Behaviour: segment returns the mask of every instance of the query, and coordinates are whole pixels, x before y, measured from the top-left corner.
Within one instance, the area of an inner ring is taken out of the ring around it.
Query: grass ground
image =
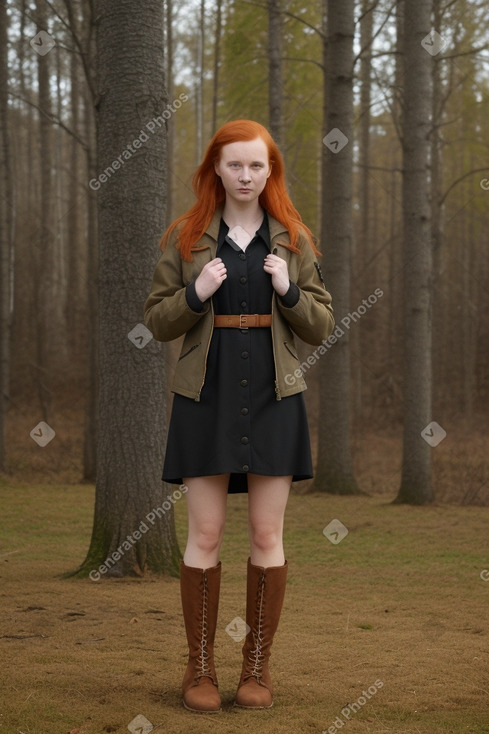
[[[322,495],[292,494],[287,511],[285,540],[290,569],[284,610],[272,656],[272,673],[275,683],[275,706],[268,712],[249,712],[231,707],[239,675],[241,643],[231,638],[225,628],[236,616],[244,617],[245,573],[247,553],[246,496],[230,496],[227,528],[222,553],[223,579],[215,654],[224,709],[216,716],[191,715],[181,707],[180,688],[186,653],[177,579],[79,581],[59,577],[79,564],[87,549],[91,528],[94,492],[90,485],[28,485],[3,479],[0,490],[4,532],[0,552],[0,732],[7,734],[123,734],[138,715],[146,717],[156,732],[225,734],[258,731],[268,734],[481,734],[489,732],[489,649],[488,640],[489,562],[487,551],[489,507],[438,505],[421,508],[392,505],[388,493],[367,497],[338,498]],[[339,519],[350,532],[335,546],[322,532],[332,519]],[[175,504],[177,529],[182,548],[186,531],[184,502]]]

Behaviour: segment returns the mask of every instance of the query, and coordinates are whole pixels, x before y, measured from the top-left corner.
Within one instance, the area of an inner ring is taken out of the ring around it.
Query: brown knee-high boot
[[[243,666],[235,702],[237,706],[248,708],[270,708],[273,704],[273,689],[268,664],[273,638],[278,626],[285,592],[288,565],[287,560],[283,566],[263,568],[253,565],[248,558],[246,621],[250,628],[243,647]]]
[[[202,569],[186,566],[182,561],[180,567],[180,582],[183,613],[189,650],[189,660],[182,684],[183,704],[188,710],[203,713],[213,713],[220,710],[221,702],[217,687],[218,683],[214,665],[214,642],[218,612],[221,571],[221,562],[212,568]]]

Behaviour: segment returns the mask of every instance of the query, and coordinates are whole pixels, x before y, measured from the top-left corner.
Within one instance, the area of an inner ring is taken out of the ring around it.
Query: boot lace
[[[203,572],[202,614],[201,632],[199,645],[200,649],[199,654],[196,659],[196,679],[199,680],[203,677],[212,677],[212,672],[209,664],[208,641],[208,584],[206,572]]]
[[[264,571],[259,579],[256,603],[256,629],[252,629],[254,647],[249,651],[248,660],[250,664],[247,672],[249,676],[259,679],[262,677],[263,665],[265,656],[262,650],[264,639],[263,627],[264,619],[265,589],[265,574]]]

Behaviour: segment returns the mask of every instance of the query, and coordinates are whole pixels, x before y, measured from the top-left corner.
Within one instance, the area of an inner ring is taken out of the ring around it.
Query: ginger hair
[[[209,144],[201,164],[197,169],[191,181],[197,200],[189,210],[172,222],[163,235],[160,246],[163,251],[174,229],[178,228],[178,244],[182,260],[192,261],[191,249],[200,239],[208,227],[217,208],[224,203],[226,194],[220,178],[216,173],[214,167],[220,158],[221,150],[225,145],[236,142],[246,142],[260,138],[264,141],[267,147],[271,172],[264,189],[259,198],[259,203],[269,214],[286,227],[290,238],[289,248],[296,253],[300,253],[298,242],[300,229],[304,233],[315,253],[319,254],[314,244],[312,233],[303,222],[299,213],[292,203],[286,188],[284,163],[279,148],[266,128],[257,122],[249,120],[235,120],[226,123],[215,133]]]

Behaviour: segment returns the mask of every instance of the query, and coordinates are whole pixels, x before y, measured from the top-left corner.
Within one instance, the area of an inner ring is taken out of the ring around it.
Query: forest
[[[292,567],[283,647],[275,654],[283,699],[263,722],[263,732],[369,733],[482,734],[487,730],[487,525],[489,501],[489,258],[489,16],[485,0],[143,0],[1,0],[0,9],[0,495],[3,509],[1,643],[8,666],[0,724],[15,732],[90,734],[110,732],[190,731],[173,672],[183,659],[177,581],[186,529],[185,487],[160,481],[173,396],[170,388],[181,342],[158,343],[144,324],[144,308],[165,228],[193,204],[192,178],[215,131],[228,120],[251,119],[267,127],[284,155],[289,195],[315,237],[325,286],[332,296],[335,330],[319,347],[298,341],[299,363],[290,380],[304,376],[315,476],[292,485],[284,535]],[[239,651],[228,628],[240,617],[243,575],[238,559],[246,550],[246,496],[231,496],[222,561],[230,594],[222,603],[218,632],[224,679]],[[230,707],[198,731],[241,732],[251,725]],[[223,685],[224,709],[232,699],[231,682]]]
[[[156,502],[162,491],[158,478],[172,397],[168,387],[179,346],[157,344],[143,323],[142,311],[164,228],[193,203],[192,176],[210,137],[225,120],[248,117],[268,126],[284,155],[291,198],[318,241],[325,284],[332,294],[336,325],[333,335],[318,351],[300,344],[300,371],[306,378],[316,466],[315,480],[299,490],[336,494],[389,493],[395,501],[421,505],[435,501],[488,504],[487,425],[488,264],[485,249],[487,238],[488,45],[485,2],[353,2],[334,4],[235,2],[165,3],[148,10],[148,21],[123,2],[103,37],[105,12],[88,1],[25,1],[2,4],[1,111],[2,393],[0,463],[6,474],[97,482],[97,508],[92,543],[97,535],[97,518],[120,514],[121,497],[147,496]],[[165,523],[166,553],[173,557],[174,538],[170,520]],[[111,44],[127,44],[128,52],[116,59]],[[144,567],[148,560],[143,552],[135,566]],[[148,32],[154,16],[160,31]]]

